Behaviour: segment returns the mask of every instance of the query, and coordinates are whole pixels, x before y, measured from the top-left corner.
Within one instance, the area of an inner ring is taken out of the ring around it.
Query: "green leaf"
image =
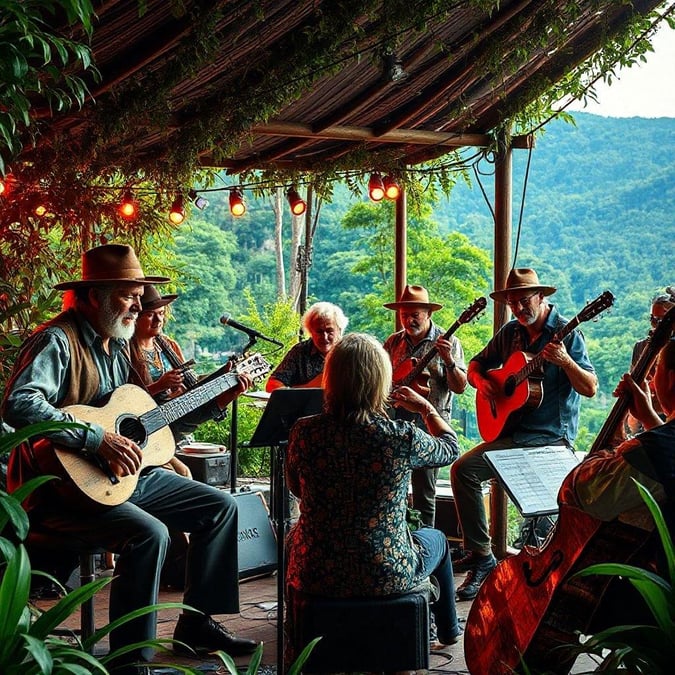
[[[313,639],[302,651],[290,668],[287,675],[300,675],[302,668],[309,657],[316,644],[323,638],[320,636]]]
[[[5,662],[5,656],[9,653],[16,641],[16,627],[22,623],[22,617],[28,601],[30,586],[30,568],[28,556],[24,546],[20,545],[16,549],[15,555],[9,559],[0,582],[0,664]]]

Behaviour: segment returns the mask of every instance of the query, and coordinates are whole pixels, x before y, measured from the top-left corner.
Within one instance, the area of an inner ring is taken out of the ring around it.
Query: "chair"
[[[31,529],[25,542],[26,547],[29,552],[47,554],[54,551],[76,553],[79,557],[79,575],[80,585],[84,585],[95,580],[95,555],[105,552],[101,549],[87,547],[77,539],[60,534]],[[94,601],[93,597],[83,603],[80,608],[80,630],[75,632],[79,634],[81,640],[85,640],[92,636],[95,630]]]
[[[364,672],[388,672],[429,669],[429,616],[428,591],[416,589],[402,595],[367,598],[332,598],[307,594],[289,588],[287,630],[289,654],[294,659],[311,640],[321,635],[302,671],[309,673]]]

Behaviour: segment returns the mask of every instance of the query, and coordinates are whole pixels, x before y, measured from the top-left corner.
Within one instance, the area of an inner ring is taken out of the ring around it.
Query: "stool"
[[[387,672],[428,669],[429,663],[429,609],[427,592],[415,590],[401,595],[366,598],[332,598],[306,594],[289,588],[288,636],[294,659],[314,637],[323,636],[311,653],[303,669],[307,673],[366,672]]]
[[[85,548],[82,542],[66,536],[31,529],[25,542],[27,550],[56,551],[63,551],[74,552],[79,555],[80,585],[84,585],[95,580],[95,555],[104,552],[100,549]],[[79,633],[81,641],[87,640],[95,633],[94,601],[92,597],[82,603],[80,607],[80,630],[74,632]],[[57,635],[62,631],[55,631]]]

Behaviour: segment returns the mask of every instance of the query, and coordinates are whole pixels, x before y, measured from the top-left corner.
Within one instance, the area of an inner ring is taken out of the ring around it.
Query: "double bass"
[[[578,643],[577,631],[585,632],[591,625],[610,580],[606,577],[575,577],[577,572],[593,564],[610,561],[620,563],[642,562],[649,532],[617,521],[603,522],[573,507],[559,503],[559,515],[555,528],[540,549],[526,546],[516,555],[501,561],[481,586],[468,615],[464,641],[466,664],[472,675],[510,675],[524,664],[532,672],[568,673],[577,655],[572,651],[560,648]],[[650,371],[657,354],[670,337],[675,323],[675,308],[671,308],[659,325],[648,338],[648,344],[630,373],[636,382],[641,382]],[[625,394],[619,397],[591,448],[589,456],[611,446],[612,440],[628,409],[629,398]]]

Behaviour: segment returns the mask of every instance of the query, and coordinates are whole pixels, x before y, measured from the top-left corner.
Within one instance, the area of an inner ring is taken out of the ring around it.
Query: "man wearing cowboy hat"
[[[407,285],[397,302],[383,304],[385,308],[397,310],[403,329],[389,336],[383,345],[392,362],[395,383],[402,378],[396,374],[410,369],[411,359],[419,359],[435,346],[438,354],[428,363],[428,399],[442,418],[450,425],[453,393],[461,394],[465,389],[467,383],[463,349],[458,338],[454,335],[447,339],[443,337],[444,331],[431,320],[432,312],[441,309],[442,305],[430,302],[427,289],[417,285]],[[420,511],[423,523],[433,527],[435,519],[436,485],[439,468],[413,469],[412,480],[413,508]],[[411,414],[396,408],[395,415],[414,420],[422,428],[426,429],[425,421],[418,415],[406,416]]]
[[[557,288],[540,284],[536,271],[528,268],[516,268],[509,273],[505,288],[490,294],[493,299],[508,304],[514,318],[499,330],[483,350],[471,359],[468,370],[468,381],[484,398],[494,398],[499,392],[498,385],[489,377],[488,370],[502,367],[514,352],[542,353],[543,359],[543,399],[539,407],[525,410],[516,424],[493,442],[480,444],[460,457],[451,467],[451,484],[467,554],[454,564],[455,570],[468,570],[465,581],[457,588],[459,599],[472,599],[489,573],[497,564],[491,551],[487,520],[483,504],[481,483],[495,476],[482,455],[485,451],[512,447],[562,445],[572,448],[577,433],[581,395],[592,398],[597,388],[597,377],[588,355],[581,331],[573,330],[560,342],[551,339],[567,322],[547,299]]]
[[[198,651],[220,649],[234,656],[255,651],[255,641],[235,637],[210,616],[238,611],[237,506],[231,494],[157,467],[147,467],[139,474],[135,491],[125,503],[100,509],[87,509],[64,502],[50,482],[33,493],[27,506],[32,520],[46,530],[79,540],[88,548],[100,548],[118,555],[110,596],[110,621],[129,612],[156,603],[160,573],[169,543],[169,529],[191,532],[184,602],[203,613],[183,613],[173,636]],[[145,288],[152,283],[166,283],[166,278],[145,276],[131,246],[111,244],[90,249],[83,254],[81,279],[57,284],[57,290],[74,290],[74,305],[36,330],[23,346],[6,389],[2,413],[7,423],[18,429],[38,421],[76,421],[73,414],[61,409],[75,404],[96,405],[131,378],[126,344],[134,332]],[[8,486],[11,492],[31,477],[41,474],[34,448],[48,441],[73,452],[94,456],[116,476],[136,475],[141,467],[142,450],[133,440],[93,422],[85,422],[87,429],[67,429],[27,443],[12,451],[8,469]],[[110,633],[110,651],[156,637],[156,614],[151,613],[124,624]],[[146,667],[134,664],[151,659],[152,650],[142,649],[128,654],[108,666],[116,673],[148,672]],[[211,406],[217,413],[249,386],[249,380],[243,376],[238,385],[221,395]]]

